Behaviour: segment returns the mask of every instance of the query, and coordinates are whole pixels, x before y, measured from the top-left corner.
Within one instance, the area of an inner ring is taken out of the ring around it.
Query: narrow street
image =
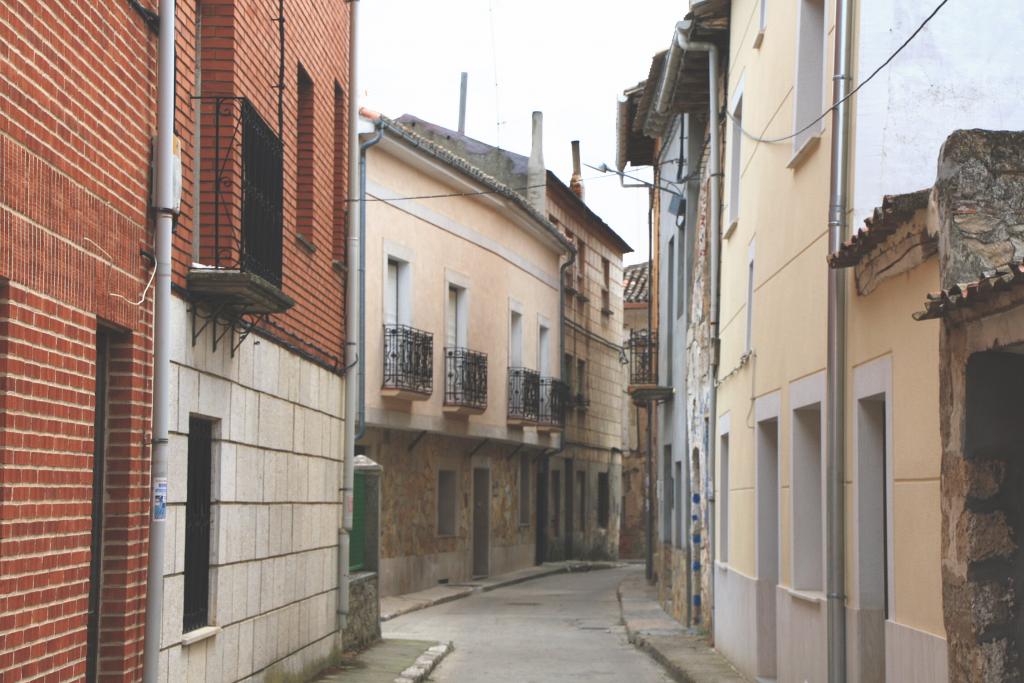
[[[454,641],[455,649],[432,674],[430,680],[442,682],[514,681],[518,683],[579,680],[602,681],[662,682],[671,680],[657,664],[629,644],[621,624],[616,588],[623,579],[643,571],[642,567],[632,566],[577,574],[560,574],[500,589],[404,615],[384,624],[384,638],[405,638],[425,640]]]

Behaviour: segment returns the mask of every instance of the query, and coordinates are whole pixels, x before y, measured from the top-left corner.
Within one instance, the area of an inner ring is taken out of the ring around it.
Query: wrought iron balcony
[[[508,423],[513,424],[531,424],[537,422],[539,414],[540,375],[536,371],[520,367],[509,367],[508,372]]]
[[[631,331],[627,344],[627,349],[629,364],[630,385],[656,385],[658,380],[657,333],[652,331],[642,329]]]
[[[565,426],[566,411],[570,397],[568,384],[558,379],[551,377],[541,377],[539,387],[539,403],[538,420],[539,428],[546,430],[558,430]]]
[[[426,399],[432,393],[433,383],[433,334],[406,325],[388,324],[384,326],[384,343],[382,396],[418,400]]]
[[[445,348],[445,384],[444,407],[445,412],[461,414],[478,414],[484,412],[487,406],[487,354],[459,347]]]
[[[254,314],[278,312],[289,308],[294,302],[282,293],[283,155],[282,141],[247,99],[239,97],[200,97],[200,123],[198,130],[200,147],[198,179],[200,198],[196,219],[196,237],[199,242],[199,257],[188,276],[189,290],[198,298]]]

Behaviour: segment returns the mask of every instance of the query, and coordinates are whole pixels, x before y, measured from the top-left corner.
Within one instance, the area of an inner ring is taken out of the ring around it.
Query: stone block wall
[[[340,643],[336,619],[338,575],[337,537],[341,512],[339,493],[342,459],[342,377],[266,340],[250,335],[232,357],[229,344],[222,341],[214,352],[209,328],[191,345],[192,324],[184,301],[174,299],[172,330],[179,331],[172,343],[168,504],[164,575],[164,619],[161,649],[161,681],[236,681],[255,675],[297,674],[325,663]],[[188,431],[190,415],[214,420],[211,502],[210,624],[219,630],[200,642],[185,645],[182,630]]]
[[[381,639],[379,587],[377,573],[365,572],[350,577],[350,615],[344,635],[344,648],[346,652],[361,651]]]

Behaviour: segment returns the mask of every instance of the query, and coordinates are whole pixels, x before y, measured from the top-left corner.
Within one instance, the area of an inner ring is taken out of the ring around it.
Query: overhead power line
[[[733,115],[726,109],[726,115],[740,131],[746,137],[756,142],[773,144],[785,142],[796,138],[822,121],[825,117],[851,98],[864,86],[872,80],[896,58],[916,37],[950,0],[942,0],[907,39],[881,64],[865,79],[840,100],[828,108],[819,116],[799,130],[789,135],[776,138],[763,138],[746,131]]]

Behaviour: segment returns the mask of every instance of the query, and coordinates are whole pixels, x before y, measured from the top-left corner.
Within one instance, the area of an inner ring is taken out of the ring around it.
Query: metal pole
[[[175,0],[160,0],[160,25],[158,63],[158,130],[156,156],[156,227],[155,232],[156,274],[154,295],[153,350],[153,404],[150,530],[148,548],[147,591],[145,626],[143,680],[147,683],[154,683],[158,680],[162,619],[164,548],[166,511],[168,430],[170,351],[171,244],[174,207],[173,150],[175,94]]]
[[[357,346],[359,313],[358,272],[353,266],[353,260],[360,250],[358,214],[349,205],[345,259],[347,265],[345,299],[345,365],[346,369],[344,392],[343,460],[340,477],[341,516],[339,534],[339,582],[337,608],[339,629],[346,628],[349,609],[349,591],[350,531],[352,523],[352,497],[355,449],[355,427],[359,397],[358,381],[353,375],[352,370],[361,358],[361,349]],[[359,116],[357,60],[358,56],[358,24],[359,2],[355,0],[350,5],[349,41],[348,144],[348,197],[357,197],[359,190],[358,178],[359,160],[358,122]]]
[[[830,683],[842,683],[846,678],[845,569],[845,426],[846,318],[846,271],[842,269],[828,269],[827,363],[826,486],[826,567],[828,674]],[[845,240],[849,186],[849,155],[851,130],[850,107],[847,97],[851,78],[853,0],[838,0],[836,6],[835,70],[833,84],[832,155],[830,179],[829,233],[828,246],[830,253],[838,252]]]

